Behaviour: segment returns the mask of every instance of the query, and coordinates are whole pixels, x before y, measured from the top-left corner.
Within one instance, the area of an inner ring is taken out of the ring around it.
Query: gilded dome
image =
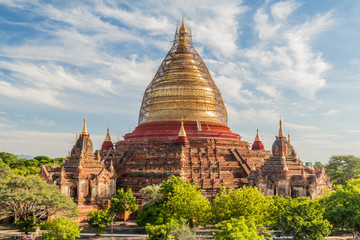
[[[191,39],[191,33],[187,30],[183,21],[181,27],[176,32],[173,46],[163,61],[153,80],[145,91],[139,117],[139,124],[153,122],[195,121],[227,124],[227,113],[220,93],[209,73],[204,62],[192,46]]]

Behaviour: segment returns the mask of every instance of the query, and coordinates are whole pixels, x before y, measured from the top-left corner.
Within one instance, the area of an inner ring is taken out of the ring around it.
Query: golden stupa
[[[199,122],[217,123],[227,125],[227,113],[220,93],[209,73],[208,69],[203,61],[192,45],[191,32],[187,30],[183,18],[181,27],[176,32],[173,46],[163,61],[156,74],[146,90],[143,99],[139,117],[139,124],[154,122],[188,122],[192,121]]]

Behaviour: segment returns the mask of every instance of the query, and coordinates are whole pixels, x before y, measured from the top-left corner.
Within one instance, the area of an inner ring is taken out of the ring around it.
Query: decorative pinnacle
[[[184,21],[184,17],[182,17],[182,24],[179,30],[180,33],[185,33],[186,35],[187,31]]]
[[[181,163],[185,162],[185,155],[183,149],[181,151],[180,158],[180,162],[183,162]]]
[[[109,128],[107,128],[107,133],[104,141],[111,141],[110,135],[109,132]]]
[[[257,133],[255,139],[255,141],[261,141],[261,139],[259,135],[259,131],[257,128]]]
[[[288,144],[291,145],[290,136],[290,134],[288,134]]]
[[[280,124],[278,137],[285,137],[283,133],[282,126],[282,121],[280,117],[279,126]]]
[[[184,16],[182,19],[182,24],[179,30],[179,45],[183,46],[187,46],[187,41],[186,34],[187,36],[187,31],[184,21]]]
[[[84,135],[88,135],[86,124],[86,115],[84,118],[84,122],[83,129],[81,134]]]
[[[181,137],[179,136],[183,137],[186,137],[186,133],[183,125],[183,121],[181,122],[181,126],[178,136]]]

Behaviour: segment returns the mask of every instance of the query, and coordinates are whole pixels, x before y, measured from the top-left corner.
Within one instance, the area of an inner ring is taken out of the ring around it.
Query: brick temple
[[[281,120],[279,133],[274,142],[271,153],[265,149],[258,132],[252,144],[242,140],[240,135],[232,132],[227,125],[227,112],[220,93],[211,76],[204,62],[192,45],[191,31],[188,31],[183,21],[180,28],[176,30],[173,46],[165,57],[153,79],[145,91],[139,115],[138,125],[132,132],[125,135],[123,140],[113,143],[108,131],[100,150],[94,152],[90,136],[86,129],[86,119],[84,119],[83,130],[62,167],[54,168],[43,167],[40,175],[50,183],[58,185],[62,193],[70,196],[81,206],[87,205],[102,206],[115,194],[116,189],[122,188],[126,189],[131,188],[137,197],[141,198],[138,190],[152,184],[157,184],[167,179],[169,175],[176,175],[186,180],[195,182],[203,190],[203,194],[210,198],[216,196],[222,186],[230,188],[238,188],[244,185],[256,186],[267,195],[276,194],[293,197],[308,196],[315,198],[323,194],[325,189],[332,188],[324,169],[319,170],[311,165],[307,167],[299,160],[289,139],[283,135]]]

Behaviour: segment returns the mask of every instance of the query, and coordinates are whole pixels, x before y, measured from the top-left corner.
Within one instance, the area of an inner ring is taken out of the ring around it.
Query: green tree
[[[53,185],[48,184],[37,176],[28,176],[28,177],[10,174],[6,177],[0,179],[0,219],[9,217],[13,217],[22,221],[29,221],[32,216],[36,219],[41,219],[56,214],[64,214],[73,216],[77,214],[77,206],[72,200],[72,199],[60,193],[58,187]]]
[[[65,217],[59,217],[57,218],[51,219],[45,222],[41,223],[41,229],[44,230],[48,230],[44,232],[43,232],[41,236],[41,239],[46,240],[63,240],[80,238],[80,233],[82,229],[82,227],[80,227],[79,223],[72,221]]]
[[[35,232],[37,228],[39,225],[39,220],[34,217],[30,216],[28,220],[25,221],[18,219],[17,220],[13,222],[13,226],[18,227],[21,232],[25,232],[27,234],[29,232]]]
[[[356,157],[352,155],[335,155],[330,158],[330,159],[328,163],[325,167],[326,172],[330,179],[333,184],[340,184],[345,185],[348,180],[350,179],[354,179],[359,178],[360,172],[360,158]]]
[[[95,210],[88,213],[89,218],[90,217],[87,221],[87,222],[91,228],[95,228],[96,230],[96,234],[99,235],[102,233],[104,233],[103,228],[109,226],[112,220],[112,216],[109,211],[109,208],[108,208],[104,210]]]
[[[263,196],[265,195],[256,188],[250,187],[245,186],[236,190],[223,188],[221,191],[212,202],[211,213],[211,223],[217,223],[234,218],[238,218],[244,216],[246,220],[250,220],[254,222],[257,226],[261,226],[267,224],[269,219],[269,214],[268,210],[273,202],[272,198]]]
[[[328,236],[331,232],[331,226],[328,220],[323,218],[324,209],[324,205],[317,200],[311,200],[309,197],[305,198],[292,198],[288,197],[276,196],[272,210],[273,210],[273,216],[275,223],[275,228],[282,231],[285,235],[289,235],[293,236],[295,240],[306,239],[311,240],[315,240],[322,239]]]
[[[314,163],[314,166],[320,169],[321,169],[326,166],[322,163],[318,161]]]
[[[0,152],[0,157],[5,164],[10,165],[11,163],[16,161],[17,160],[17,156],[13,154],[5,152]]]
[[[133,195],[131,189],[128,189],[124,194],[124,188],[123,190],[122,188],[118,190],[118,194],[113,197],[110,201],[111,201],[110,209],[112,212],[121,214],[124,213],[124,224],[126,220],[125,216],[125,212],[129,212],[130,213],[134,212],[138,209],[138,205],[136,203],[136,199]]]
[[[141,189],[140,192],[143,198],[144,198],[148,201],[150,200],[161,199],[163,195],[160,193],[160,189],[162,184],[153,184]]]
[[[1,166],[0,164],[0,185],[1,183],[2,182],[6,180],[4,179],[8,177],[6,176],[9,176],[13,174],[11,168],[7,165],[3,165]]]
[[[216,234],[214,234],[216,240],[249,240],[247,239],[256,240],[265,240],[265,237],[263,236],[258,235],[256,231],[256,227],[255,223],[250,220],[246,221],[244,216],[240,216],[239,219],[233,218],[228,219],[230,220],[225,220],[215,225],[220,231]]]
[[[147,223],[159,225],[168,223],[171,219],[175,219],[176,221],[180,221],[180,219],[186,219],[192,228],[195,222],[198,224],[204,224],[206,219],[206,215],[209,210],[210,204],[208,200],[201,194],[201,190],[196,187],[195,183],[191,183],[174,176],[170,176],[168,181],[164,181],[160,188],[159,192],[162,196],[157,199],[154,199],[147,202],[142,208],[137,218],[137,223],[139,226],[143,226]]]
[[[353,229],[354,237],[360,237],[360,179],[350,179],[345,186],[341,185],[335,185],[335,191],[330,193],[320,200],[325,206],[325,210],[324,217],[330,221],[335,227],[342,228],[349,228]]]
[[[148,240],[160,240],[164,239],[169,240],[167,239],[182,240],[197,240],[198,238],[194,230],[190,228],[186,220],[182,219],[178,221],[174,219],[170,219],[170,221],[165,224],[157,225],[152,225],[148,224],[146,227],[146,231],[149,236]]]

